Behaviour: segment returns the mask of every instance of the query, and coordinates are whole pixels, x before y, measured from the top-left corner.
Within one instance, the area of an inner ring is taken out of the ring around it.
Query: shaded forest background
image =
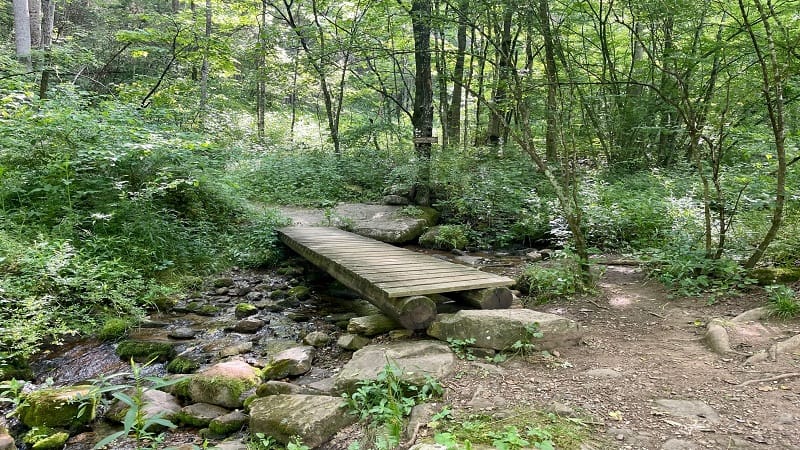
[[[295,204],[329,208],[339,201],[379,201],[387,188],[413,190],[419,203],[436,206],[448,227],[440,245],[487,249],[559,248],[565,269],[528,275],[544,291],[571,294],[590,286],[589,256],[605,252],[628,253],[648,262],[651,273],[683,295],[698,295],[710,301],[752,284],[753,268],[772,265],[791,277],[800,257],[797,158],[800,85],[800,2],[796,1],[581,1],[297,0],[230,1],[12,0],[0,10],[0,368],[18,365],[44,345],[70,334],[92,332],[110,317],[136,317],[202,282],[202,276],[231,267],[271,265],[280,259],[272,230],[285,221],[270,205]]]

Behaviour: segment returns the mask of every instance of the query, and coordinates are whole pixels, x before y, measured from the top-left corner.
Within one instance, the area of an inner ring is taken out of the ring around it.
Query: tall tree
[[[13,0],[14,20],[15,45],[16,49],[16,56],[19,61],[29,69],[31,68],[31,43],[30,18],[28,4],[28,0]]]
[[[212,5],[211,0],[205,0],[205,12],[204,45],[201,69],[201,76],[200,85],[201,89],[200,106],[200,112],[202,116],[206,113],[208,101],[208,89],[209,67],[210,52],[212,29]]]
[[[31,44],[33,48],[40,48],[42,45],[42,0],[28,0],[29,13],[30,17],[30,24]]]
[[[425,205],[430,205],[431,201],[430,190],[430,160],[433,135],[433,125],[434,113],[430,42],[431,32],[430,19],[431,21],[432,5],[431,0],[413,0],[410,11],[414,42],[415,72],[415,81],[414,104],[412,117],[413,133],[415,141],[415,150],[420,166],[420,178],[417,186],[415,199],[418,204]]]

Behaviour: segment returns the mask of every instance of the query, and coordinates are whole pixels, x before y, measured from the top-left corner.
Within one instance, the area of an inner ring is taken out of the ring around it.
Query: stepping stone
[[[654,401],[661,411],[673,416],[696,419],[703,419],[713,423],[721,421],[718,413],[706,403],[702,401],[696,400],[661,399]]]

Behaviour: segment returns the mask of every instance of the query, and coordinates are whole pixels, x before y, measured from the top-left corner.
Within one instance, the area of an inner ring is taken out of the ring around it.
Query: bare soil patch
[[[744,362],[753,352],[800,333],[800,321],[770,321],[745,328],[753,335],[737,339],[736,353],[723,356],[712,353],[702,341],[706,323],[715,317],[732,318],[744,311],[765,304],[762,294],[735,296],[707,305],[704,299],[672,299],[661,285],[645,278],[638,267],[609,265],[600,282],[600,295],[590,298],[552,302],[535,309],[563,315],[579,322],[585,327],[584,345],[565,348],[551,358],[513,359],[497,368],[468,362],[452,377],[444,381],[447,388],[446,403],[452,404],[457,415],[500,412],[519,407],[548,409],[560,403],[593,424],[595,440],[590,448],[649,449],[729,448],[778,449],[800,449],[800,377],[790,375],[800,371],[800,355],[792,354],[777,361],[748,366]]]

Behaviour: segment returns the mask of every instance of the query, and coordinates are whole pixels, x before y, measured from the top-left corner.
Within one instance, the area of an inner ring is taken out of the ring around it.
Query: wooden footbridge
[[[362,295],[385,313],[409,329],[424,329],[431,323],[436,314],[436,302],[442,299],[441,294],[447,294],[448,298],[469,303],[473,306],[486,309],[509,308],[513,296],[507,287],[513,284],[513,279],[484,272],[397,247],[335,228],[294,226],[278,229],[279,238],[290,248],[344,284]]]

